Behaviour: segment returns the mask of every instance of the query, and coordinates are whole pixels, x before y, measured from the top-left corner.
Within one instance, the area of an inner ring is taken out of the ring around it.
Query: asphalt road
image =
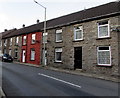
[[[69,74],[55,71],[47,70],[39,68],[27,66],[26,65],[10,63],[4,63],[6,62],[2,63],[2,83],[3,89],[6,95],[9,96],[118,96],[118,83],[114,83],[114,82],[97,79],[87,77],[83,76]]]

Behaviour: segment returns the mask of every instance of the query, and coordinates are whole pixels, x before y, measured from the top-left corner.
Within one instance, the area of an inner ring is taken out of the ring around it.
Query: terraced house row
[[[8,53],[13,56],[15,61],[27,63],[38,64],[35,66],[41,66],[42,64],[59,68],[70,69],[80,69],[87,72],[92,73],[110,75],[118,75],[118,72],[120,64],[120,7],[120,1],[116,1],[88,9],[83,10],[78,12],[63,16],[53,19],[47,21],[47,28],[46,33],[43,33],[44,27],[44,22],[37,23],[30,26],[21,28],[19,29],[7,30],[4,32],[2,32],[2,52],[4,53]]]

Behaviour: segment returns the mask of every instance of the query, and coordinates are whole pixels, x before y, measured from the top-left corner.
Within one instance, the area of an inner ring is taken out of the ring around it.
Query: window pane
[[[32,34],[32,43],[35,43],[35,34]]]
[[[83,33],[82,26],[76,26],[78,27],[74,27],[74,34],[75,38],[74,36],[75,40],[77,40],[83,39]]]
[[[100,27],[99,28],[99,35],[100,37],[104,36],[108,36],[108,26],[102,26]]]
[[[101,51],[103,52],[98,52],[98,58],[99,64],[110,64],[110,51]]]
[[[56,55],[56,59],[57,61],[61,61],[61,52],[57,52]]]
[[[76,31],[76,39],[82,39],[82,31],[80,30],[78,31]]]
[[[109,50],[109,47],[99,47],[99,50]]]
[[[35,50],[33,48],[31,51],[31,60],[35,60]]]
[[[26,45],[26,36],[24,36],[23,39],[23,45]]]
[[[57,33],[56,36],[56,41],[61,41],[62,39],[62,34],[61,33]]]

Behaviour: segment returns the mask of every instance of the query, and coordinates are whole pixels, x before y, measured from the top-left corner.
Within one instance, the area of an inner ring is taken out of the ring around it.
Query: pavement
[[[97,75],[99,74],[88,73],[83,71],[79,69],[77,70],[73,70],[65,69],[57,68],[49,66],[38,65],[26,63],[17,62],[13,62],[15,63],[22,64],[35,67],[42,68],[44,69],[57,71],[71,74],[80,75],[94,78],[105,80],[119,83],[120,81],[119,77],[117,76],[106,76],[102,74]]]
[[[0,98],[5,97],[5,95],[1,87],[0,88]]]

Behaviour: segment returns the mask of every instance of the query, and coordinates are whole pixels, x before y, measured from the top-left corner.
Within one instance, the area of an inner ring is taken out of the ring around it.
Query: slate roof
[[[93,20],[100,18],[102,18],[109,17],[115,15],[120,15],[120,1],[118,2],[112,2],[102,5],[88,9],[77,12],[63,16],[49,20],[47,22],[47,29],[49,29],[58,27],[72,24],[77,23],[88,21]],[[5,38],[6,38],[20,35],[34,32],[41,31],[42,31],[44,27],[44,23],[42,21],[41,23],[32,25],[27,27],[22,28],[14,31],[5,36],[2,37]]]

